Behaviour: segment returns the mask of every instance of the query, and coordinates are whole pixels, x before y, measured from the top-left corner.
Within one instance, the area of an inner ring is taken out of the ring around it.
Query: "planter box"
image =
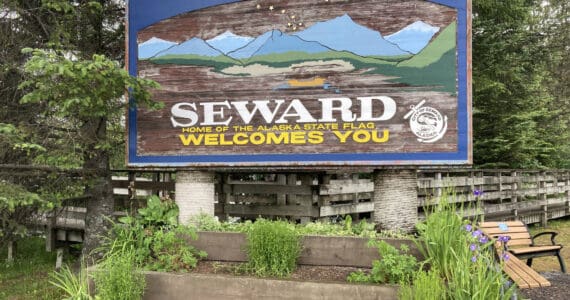
[[[173,300],[200,299],[211,300],[260,299],[336,299],[342,300],[351,299],[363,299],[388,300],[397,299],[397,285],[366,285],[331,283],[268,279],[201,274],[182,274],[151,272],[146,272],[146,278],[147,286],[143,300],[157,300],[168,299]]]
[[[303,249],[298,261],[299,265],[343,266],[371,268],[373,260],[379,259],[377,248],[371,248],[367,246],[368,239],[356,237],[314,236],[304,236],[302,240],[302,245]],[[198,240],[190,240],[189,243],[198,249],[208,252],[206,260],[225,261],[243,262],[247,261],[246,248],[246,236],[242,233],[218,232],[198,232]],[[410,249],[410,254],[416,256],[418,260],[422,259],[421,255],[411,240],[399,239],[382,239],[399,249],[401,244],[406,244]]]
[[[143,299],[147,300],[178,299],[210,299],[214,300],[257,299],[371,299],[389,300],[397,299],[398,285],[372,285],[292,280],[268,279],[243,276],[233,276],[213,274],[145,272],[147,286],[144,295]],[[373,260],[379,259],[378,250],[366,246],[368,239],[364,238],[351,237],[305,236],[302,240],[303,251],[298,261],[299,265],[344,266],[371,268]],[[207,260],[242,262],[248,261],[245,250],[246,240],[245,234],[239,233],[217,232],[198,232],[198,240],[188,240],[191,245],[208,253]],[[419,252],[411,240],[395,239],[383,239],[398,248],[403,244],[409,245],[411,254],[421,259]]]

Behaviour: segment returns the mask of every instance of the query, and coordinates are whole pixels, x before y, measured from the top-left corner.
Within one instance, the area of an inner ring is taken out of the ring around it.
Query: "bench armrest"
[[[557,245],[555,241],[555,237],[559,234],[557,232],[551,231],[546,231],[538,233],[536,235],[532,236],[532,245],[534,245],[534,239],[540,236],[546,235],[550,235],[551,236],[550,239],[552,243],[552,245]]]

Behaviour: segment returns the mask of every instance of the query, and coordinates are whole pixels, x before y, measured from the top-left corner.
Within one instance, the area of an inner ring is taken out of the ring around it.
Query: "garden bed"
[[[373,260],[379,259],[378,251],[376,248],[367,246],[368,238],[354,237],[324,236],[318,236],[311,235],[302,237],[302,251],[297,263],[301,265],[328,266],[340,266],[370,268]],[[198,233],[198,240],[189,240],[189,243],[196,248],[205,251],[208,255],[205,260],[219,261],[247,262],[247,256],[245,251],[246,243],[246,237],[244,233],[224,232],[214,232],[202,231]],[[410,249],[410,254],[421,260],[422,258],[413,241],[404,239],[390,239],[384,238],[383,240],[399,249],[402,244],[407,245]]]
[[[208,258],[199,262],[197,267],[188,274],[151,272],[146,273],[147,288],[143,299],[187,299],[189,295],[201,299],[362,299],[397,299],[397,285],[378,285],[350,284],[346,280],[349,274],[363,268],[368,270],[372,265],[372,261],[379,258],[377,248],[367,246],[368,238],[327,236],[304,236],[301,241],[302,249],[296,270],[286,279],[252,277],[244,275],[242,267],[247,260],[246,247],[247,240],[245,233],[200,231],[197,240],[187,241],[193,246],[208,253]],[[390,244],[399,248],[402,243],[410,247],[411,253],[417,257],[421,257],[412,240],[398,239],[382,239]]]
[[[328,299],[379,299],[384,300],[397,299],[397,285],[365,285],[325,282],[317,282],[311,281],[268,279],[243,276],[235,276],[193,273],[183,274],[152,272],[146,272],[146,279],[147,285],[143,299],[147,300],[162,299],[188,299],[189,297],[197,299]]]

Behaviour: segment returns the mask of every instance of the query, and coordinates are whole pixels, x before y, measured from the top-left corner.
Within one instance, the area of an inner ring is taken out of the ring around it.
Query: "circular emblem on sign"
[[[432,143],[442,138],[447,130],[447,116],[443,116],[439,111],[431,107],[422,107],[426,101],[422,100],[418,105],[410,106],[411,111],[405,115],[404,119],[410,118],[409,124],[412,131],[418,138],[418,142],[428,143]]]

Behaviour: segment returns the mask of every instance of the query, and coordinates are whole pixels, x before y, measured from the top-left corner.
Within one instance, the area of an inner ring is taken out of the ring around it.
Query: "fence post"
[[[12,240],[10,240],[9,242],[8,240],[7,251],[7,262],[12,262],[14,259],[14,255],[16,244],[16,242]]]
[[[519,221],[518,209],[514,208],[516,209],[512,209],[512,215],[514,216],[514,220],[517,221]]]
[[[512,179],[511,186],[511,203],[516,203],[518,200],[518,195],[517,197],[518,191],[518,175],[516,171],[512,172],[511,173],[511,181]]]
[[[442,188],[443,184],[442,179],[442,173],[440,172],[436,172],[435,175],[434,185],[436,186],[435,192],[435,196],[437,200],[438,203],[439,201],[439,200],[442,195]]]
[[[500,171],[498,172],[499,186],[499,203],[502,204],[504,196],[503,189],[502,172]]]
[[[546,181],[545,177],[546,173],[543,171],[541,171],[538,175],[537,177],[538,181],[538,199],[544,201],[547,199],[546,190],[545,192],[546,185]]]
[[[566,172],[565,189],[566,207],[566,215],[570,215],[570,172]]]
[[[542,209],[541,218],[541,223],[542,227],[546,227],[548,223],[548,209],[547,205],[541,205],[541,211]]]

